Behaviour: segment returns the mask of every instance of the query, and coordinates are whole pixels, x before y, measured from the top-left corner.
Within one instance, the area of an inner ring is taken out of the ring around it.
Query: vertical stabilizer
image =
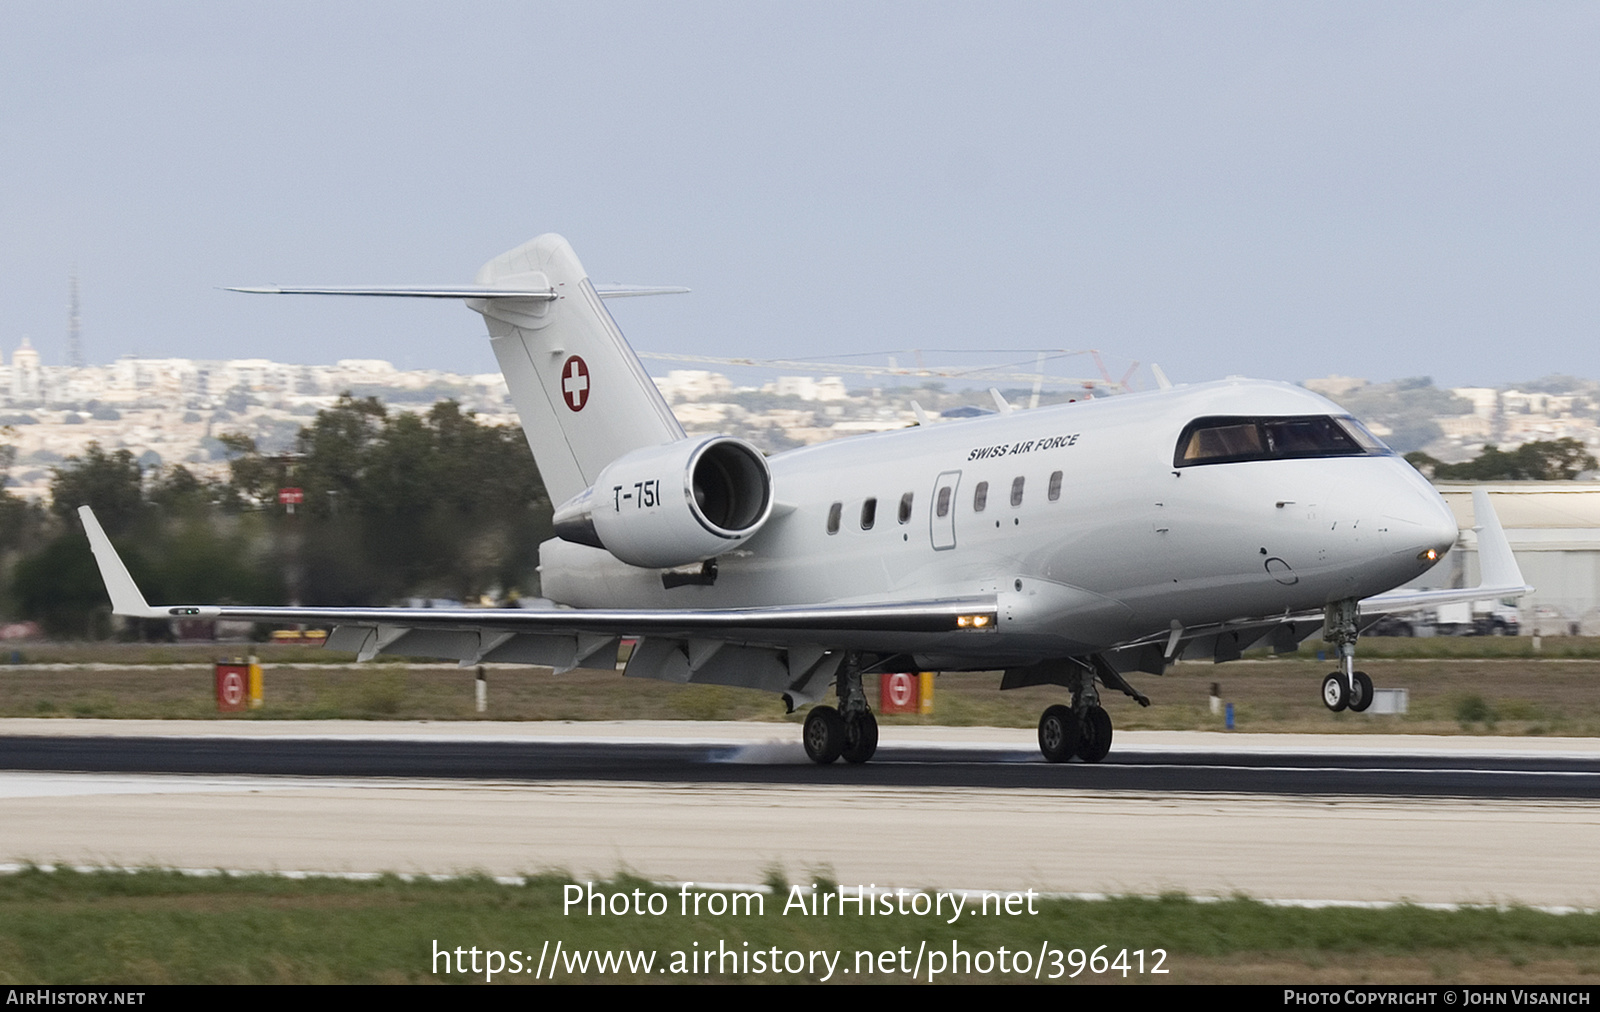
[[[477,283],[485,287],[555,292],[554,300],[510,298],[468,299],[467,305],[485,317],[492,345],[537,464],[553,502],[560,503],[590,487],[603,467],[628,451],[684,439],[683,430],[609,314],[568,243],[560,235],[546,234],[490,261],[478,272]]]

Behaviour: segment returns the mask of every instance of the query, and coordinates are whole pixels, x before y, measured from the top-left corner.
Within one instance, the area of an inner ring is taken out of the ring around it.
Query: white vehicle
[[[1520,635],[1522,619],[1520,609],[1492,600],[1458,601],[1402,615],[1387,616],[1368,632],[1373,635],[1424,636]]]
[[[1518,635],[1521,627],[1521,616],[1519,610],[1494,600],[1479,600],[1468,602],[1458,602],[1441,606],[1435,610],[1434,615],[1436,632],[1446,635]]]
[[[861,685],[863,672],[1003,669],[1000,688],[1059,684],[1071,700],[1043,712],[1038,741],[1046,759],[1098,761],[1108,753],[1113,730],[1098,693],[1105,686],[1150,704],[1125,678],[1134,671],[1160,675],[1177,657],[1231,660],[1256,643],[1288,651],[1319,630],[1342,657],[1322,687],[1329,708],[1364,710],[1372,700],[1372,681],[1353,666],[1361,617],[1461,600],[1513,596],[1528,590],[1484,495],[1475,493],[1484,586],[1464,590],[1385,593],[1430,569],[1458,536],[1450,511],[1424,478],[1332,403],[1295,385],[1234,379],[859,436],[765,457],[750,444],[725,436],[687,438],[600,300],[661,290],[595,287],[562,237],[546,234],[487,263],[471,287],[252,289],[267,292],[457,298],[482,315],[555,511],[556,538],[541,546],[542,591],[561,606],[547,611],[148,605],[88,509],[80,510],[117,615],[335,624],[327,645],[370,659],[381,654],[577,667],[613,668],[621,636],[638,636],[626,676],[759,688],[781,695],[791,709],[835,695],[838,706],[812,705],[802,737],[814,761],[867,761],[876,749],[877,727]]]

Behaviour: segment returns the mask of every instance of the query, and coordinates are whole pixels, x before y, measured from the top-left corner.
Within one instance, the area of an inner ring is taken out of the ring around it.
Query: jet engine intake
[[[681,441],[632,451],[603,468],[595,484],[557,509],[554,518],[555,534],[564,540],[603,548],[627,564],[652,568],[683,566],[710,559],[742,545],[759,531],[772,513],[772,479],[764,457],[753,445],[727,435]]]

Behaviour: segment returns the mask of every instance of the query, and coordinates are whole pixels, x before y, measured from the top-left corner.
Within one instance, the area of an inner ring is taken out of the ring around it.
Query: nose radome
[[[1441,497],[1430,488],[1426,490],[1408,487],[1393,494],[1384,504],[1382,511],[1385,547],[1391,552],[1422,552],[1432,549],[1441,555],[1455,543],[1459,533],[1455,518]]]

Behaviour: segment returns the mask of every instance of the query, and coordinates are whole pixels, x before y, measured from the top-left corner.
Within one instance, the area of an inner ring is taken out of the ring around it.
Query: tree
[[[202,481],[181,466],[153,476],[147,487],[139,464],[126,449],[109,454],[92,442],[81,457],[70,458],[55,471],[52,483],[54,530],[33,531],[34,550],[13,568],[10,593],[20,614],[40,621],[53,636],[103,635],[108,626],[108,597],[75,512],[80,505],[89,505],[109,535],[119,540],[118,551],[151,601],[219,601],[275,603],[283,594],[252,546],[250,536],[216,506],[226,490]],[[164,621],[135,625],[141,634],[166,633]]]
[[[16,447],[7,443],[0,443],[0,556],[23,543],[26,534],[27,504],[10,493],[7,488],[10,468],[15,461]],[[8,426],[0,426],[0,438],[12,436],[13,430]]]
[[[70,525],[75,524],[77,508],[84,505],[90,506],[108,533],[115,534],[128,530],[139,518],[143,509],[142,471],[132,453],[125,449],[107,455],[97,442],[91,442],[82,457],[69,457],[61,467],[54,468],[51,484],[52,511]]]
[[[1486,481],[1497,480],[1573,480],[1581,471],[1594,469],[1598,466],[1595,457],[1587,452],[1578,440],[1569,437],[1551,441],[1537,441],[1526,443],[1512,451],[1501,451],[1496,445],[1488,444],[1478,458],[1459,464],[1445,464],[1433,460],[1433,478],[1447,480]]]
[[[0,614],[9,615],[15,612],[15,596],[7,592],[12,582],[7,578],[15,562],[24,550],[36,547],[40,542],[43,530],[48,525],[48,517],[42,509],[12,494],[6,487],[10,467],[15,459],[15,446],[0,442]],[[9,427],[0,426],[0,438],[11,435]]]
[[[95,443],[54,470],[51,511],[32,508],[0,490],[0,561],[11,569],[10,600],[22,615],[40,620],[53,635],[102,635],[108,627],[109,601],[76,516],[77,506],[90,504],[149,600],[159,602],[225,602],[274,604],[292,597],[309,604],[366,604],[412,595],[474,599],[491,589],[534,591],[538,544],[550,535],[550,504],[520,429],[483,424],[453,401],[438,402],[425,414],[390,412],[376,399],[345,396],[298,431],[293,454],[265,454],[249,436],[229,434],[218,437],[230,458],[230,481],[209,483],[182,466],[144,471],[126,449],[108,453]],[[306,499],[293,517],[278,505],[278,490],[300,486]],[[15,543],[14,566],[4,554]],[[142,632],[165,631],[164,622]]]
[[[299,598],[310,604],[364,604],[407,595],[475,598],[492,587],[532,589],[538,543],[550,534],[550,504],[519,428],[483,425],[453,401],[440,401],[425,414],[387,411],[377,400],[344,396],[300,431],[294,455],[264,456],[247,436],[225,436],[235,492],[243,500],[270,507],[282,571],[292,572]],[[275,509],[277,489],[286,486],[301,487],[305,499],[292,518]]]
[[[46,542],[39,550],[20,561],[15,568],[12,592],[21,616],[39,621],[48,635],[56,637],[85,638],[95,634],[104,635],[109,602],[88,544],[81,532],[70,530]],[[127,560],[137,579],[141,571],[134,560]]]
[[[167,517],[196,517],[204,514],[211,506],[226,498],[224,490],[209,482],[201,480],[185,467],[177,465],[155,475],[149,485],[146,497],[150,503],[161,508]]]

